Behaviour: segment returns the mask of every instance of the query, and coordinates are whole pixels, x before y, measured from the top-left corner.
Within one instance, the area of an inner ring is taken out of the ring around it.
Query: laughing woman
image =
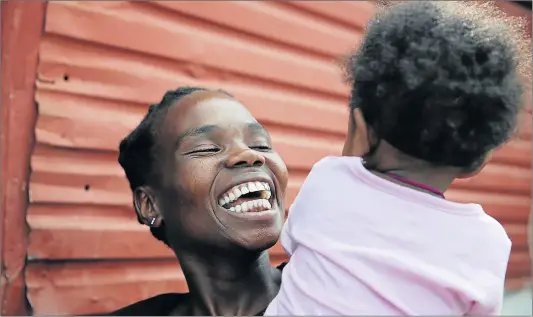
[[[119,161],[125,172],[133,192],[134,208],[141,223],[150,227],[152,234],[171,248],[179,260],[190,292],[162,294],[136,303],[116,311],[111,315],[261,315],[278,291],[281,280],[281,270],[271,266],[267,250],[278,241],[284,218],[284,195],[288,174],[284,163],[272,147],[269,135],[241,103],[225,92],[186,87],[166,93],[161,102],[150,107],[148,113],[136,129],[120,143]]]

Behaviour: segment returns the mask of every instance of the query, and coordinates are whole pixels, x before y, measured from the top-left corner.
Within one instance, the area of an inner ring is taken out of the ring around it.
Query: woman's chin
[[[267,227],[257,228],[249,228],[249,230],[244,230],[238,233],[236,239],[234,239],[235,243],[241,247],[247,250],[254,251],[261,251],[266,250],[274,246],[278,242],[283,224],[281,216],[278,220]]]
[[[244,241],[240,241],[240,245],[247,250],[257,252],[263,251],[269,249],[275,245],[279,239],[279,233],[275,234],[261,237]]]
[[[253,212],[242,212],[238,213],[227,209],[219,205],[215,207],[214,214],[225,233],[226,237],[232,240],[232,244],[249,251],[263,251],[275,245],[279,239],[283,225],[285,212],[276,201],[271,209]]]

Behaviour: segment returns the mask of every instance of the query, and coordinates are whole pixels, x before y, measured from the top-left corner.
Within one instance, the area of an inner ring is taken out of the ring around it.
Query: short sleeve
[[[493,263],[497,266],[493,271],[498,272],[492,276],[494,276],[494,281],[487,279],[490,283],[483,288],[486,293],[485,301],[479,302],[475,302],[467,315],[472,316],[500,316],[503,304],[505,285],[505,279],[512,242],[508,237],[506,233],[499,223],[493,222],[497,224],[497,229],[496,233],[499,233],[505,237],[500,240],[505,241],[504,247],[506,252],[502,253],[501,260],[496,260],[492,259],[486,262]],[[496,244],[492,244],[493,248]],[[497,234],[492,235],[497,237]]]
[[[502,294],[502,299],[498,301],[493,303],[490,307],[481,305],[479,303],[475,303],[470,311],[467,315],[470,316],[500,316],[501,314],[502,304],[503,300],[503,296]]]

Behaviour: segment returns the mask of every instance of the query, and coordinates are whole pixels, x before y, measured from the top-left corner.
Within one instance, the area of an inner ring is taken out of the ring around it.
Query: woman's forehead
[[[166,114],[164,122],[165,130],[170,132],[179,134],[197,127],[209,125],[213,125],[222,127],[240,125],[245,126],[250,123],[257,122],[248,110],[238,101],[228,96],[220,95],[203,98],[199,100],[195,99],[184,100],[171,107]]]

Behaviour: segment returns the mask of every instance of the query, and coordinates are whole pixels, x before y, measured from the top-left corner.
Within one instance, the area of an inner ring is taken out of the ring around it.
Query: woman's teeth
[[[219,205],[233,212],[254,212],[267,210],[271,209],[271,204],[269,200],[272,196],[269,184],[263,182],[255,181],[253,182],[249,182],[237,185],[226,192],[219,200]],[[258,193],[253,197],[240,197],[250,193]],[[240,199],[242,201],[236,201]]]
[[[244,202],[236,206],[232,207],[229,208],[230,211],[239,213],[244,212],[256,212],[260,211],[269,210],[271,209],[271,205],[269,201],[265,199],[259,199],[255,200]]]

